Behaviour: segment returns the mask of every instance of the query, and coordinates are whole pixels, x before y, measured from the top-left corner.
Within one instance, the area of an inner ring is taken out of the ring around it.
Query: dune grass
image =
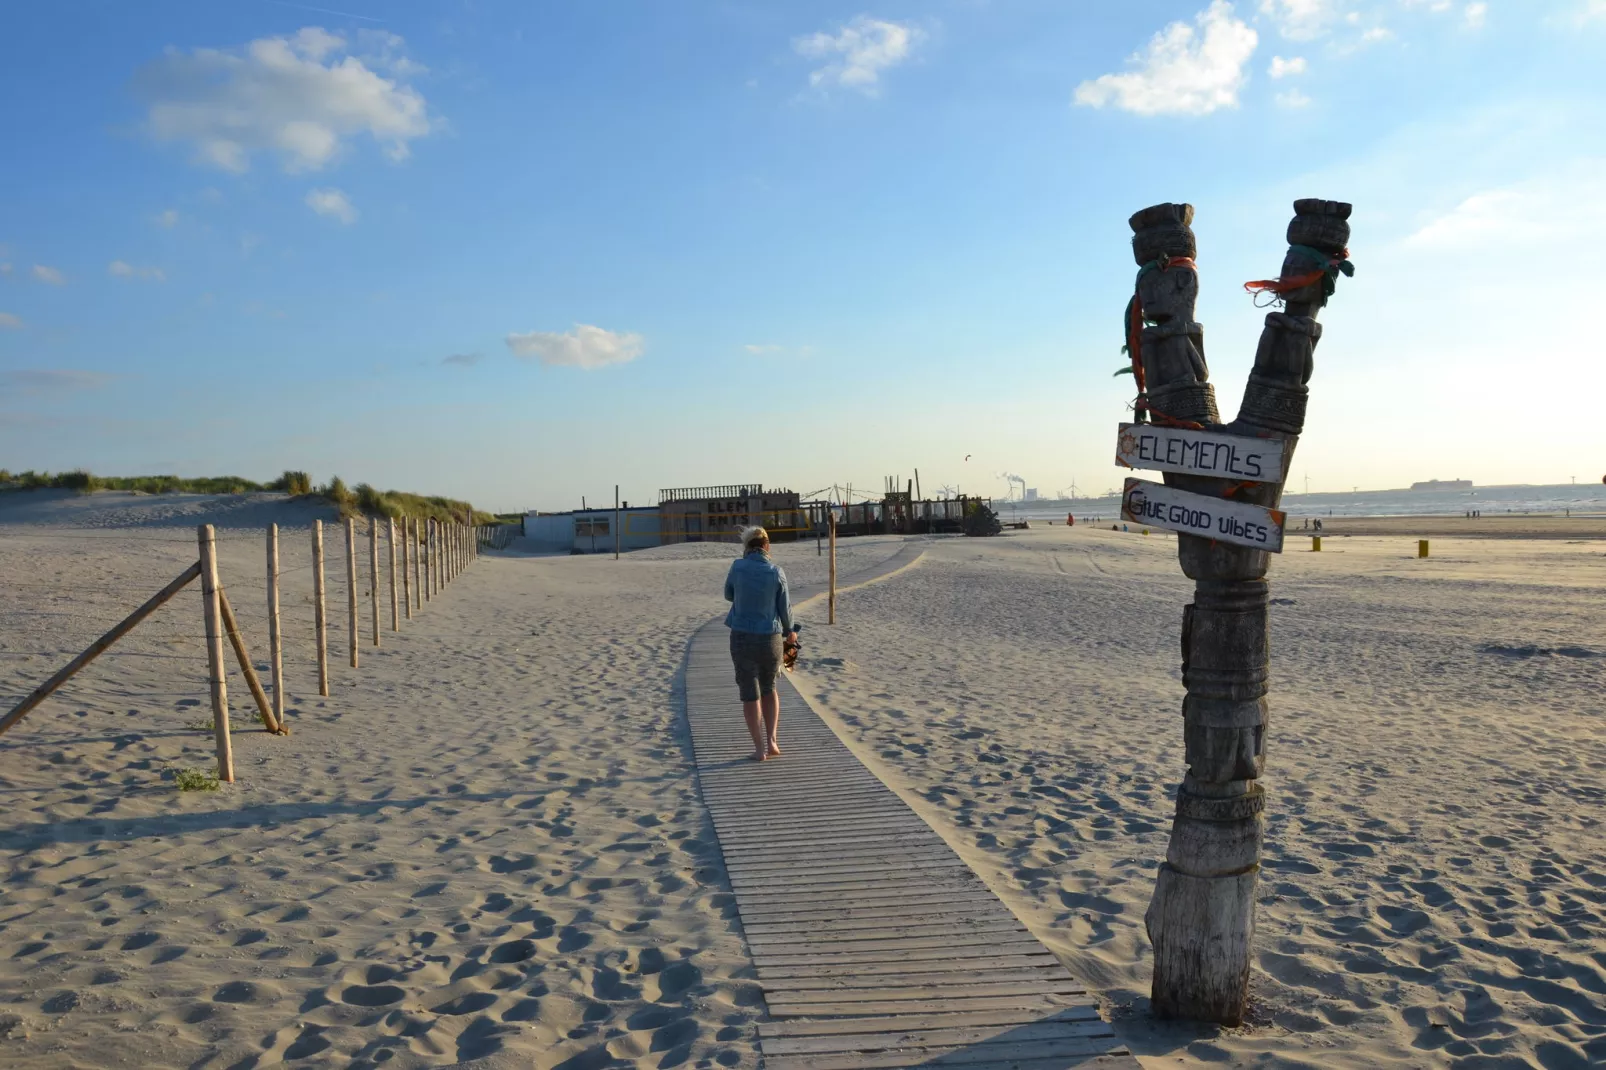
[[[427,496],[395,490],[381,491],[366,482],[351,488],[337,475],[321,487],[315,487],[308,472],[287,469],[279,478],[264,483],[234,476],[208,477],[181,477],[174,475],[126,477],[98,476],[82,470],[53,473],[30,470],[14,473],[0,467],[0,490],[66,489],[88,494],[100,490],[134,491],[150,494],[186,493],[209,494],[237,494],[257,492],[277,492],[299,497],[314,496],[326,499],[344,516],[382,516],[397,519],[410,518],[480,524],[496,523],[495,516],[475,510],[469,502],[438,496]]]

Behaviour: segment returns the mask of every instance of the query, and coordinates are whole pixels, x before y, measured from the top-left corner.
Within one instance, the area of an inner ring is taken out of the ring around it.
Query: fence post
[[[325,579],[324,562],[323,521],[315,518],[312,528],[312,543],[314,578],[315,614],[315,635],[319,690],[320,696],[326,697],[330,696],[329,683]]]
[[[412,533],[409,539],[409,546],[412,556],[413,597],[415,602],[415,607],[421,612],[423,605],[424,593],[422,585],[422,551],[419,538],[421,524],[415,519],[412,523]]]
[[[224,673],[223,632],[218,591],[218,577],[216,559],[215,530],[213,525],[205,524],[198,527],[198,540],[211,702],[214,716],[214,731],[219,780],[230,784],[235,780],[228,716],[227,684]]]
[[[268,531],[267,554],[268,615],[270,662],[273,690],[273,714],[278,725],[282,730],[285,725],[285,707],[282,640],[280,617],[278,524],[271,524]]]
[[[352,668],[359,667],[358,599],[357,592],[356,549],[356,538],[353,518],[347,517],[344,522],[346,549],[350,662]]]
[[[400,632],[400,615],[398,598],[396,542],[396,526],[393,518],[388,518],[388,571],[392,628],[393,632]]]
[[[370,515],[368,526],[368,541],[370,572],[370,591],[372,634],[372,645],[377,648],[380,644],[379,574],[377,540],[377,519]]]
[[[836,624],[836,607],[837,599],[836,522],[834,510],[828,510],[829,560],[828,623],[832,625]]]
[[[413,615],[413,594],[411,580],[411,555],[412,549],[409,535],[411,519],[404,516],[402,524],[402,540],[401,545],[402,594],[406,619],[410,621]]]

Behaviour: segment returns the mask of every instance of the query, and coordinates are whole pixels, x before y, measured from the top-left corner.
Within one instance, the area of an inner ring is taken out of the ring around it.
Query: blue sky
[[[0,364],[0,467],[271,476],[286,468],[471,499],[488,508],[562,507],[613,493],[644,502],[660,487],[757,480],[805,491],[836,482],[874,490],[888,473],[1002,496],[1009,471],[1046,493],[1117,485],[1111,454],[1131,383],[1119,378],[1119,317],[1132,283],[1127,215],[1163,199],[1195,204],[1208,356],[1224,413],[1234,413],[1261,321],[1240,283],[1276,272],[1295,196],[1352,200],[1356,272],[1330,306],[1294,479],[1322,491],[1464,476],[1484,483],[1594,481],[1606,471],[1606,382],[1592,262],[1606,237],[1606,90],[1596,72],[1606,40],[1606,0],[1201,0],[1108,4],[991,0],[881,4],[605,3],[63,3],[0,14]]]

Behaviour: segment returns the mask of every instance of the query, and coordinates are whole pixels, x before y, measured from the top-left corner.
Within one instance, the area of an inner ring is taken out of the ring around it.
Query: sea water
[[[1280,507],[1292,516],[1386,516],[1427,515],[1460,516],[1475,510],[1486,516],[1513,514],[1606,515],[1606,484],[1514,485],[1475,487],[1469,490],[1383,490],[1328,493],[1286,493]],[[1112,494],[1095,498],[1079,497],[1075,500],[995,501],[994,506],[1005,520],[1061,520],[1072,511],[1079,517],[1119,518],[1120,496]]]

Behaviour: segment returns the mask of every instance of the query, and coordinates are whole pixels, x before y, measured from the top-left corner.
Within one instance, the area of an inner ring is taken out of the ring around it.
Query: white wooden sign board
[[[1282,482],[1284,478],[1284,443],[1278,440],[1144,424],[1122,423],[1119,427],[1116,463],[1129,468],[1184,473],[1257,482]]]
[[[1283,511],[1194,493],[1144,480],[1127,478],[1122,499],[1122,518],[1128,521],[1277,553],[1281,553],[1286,515]]]

